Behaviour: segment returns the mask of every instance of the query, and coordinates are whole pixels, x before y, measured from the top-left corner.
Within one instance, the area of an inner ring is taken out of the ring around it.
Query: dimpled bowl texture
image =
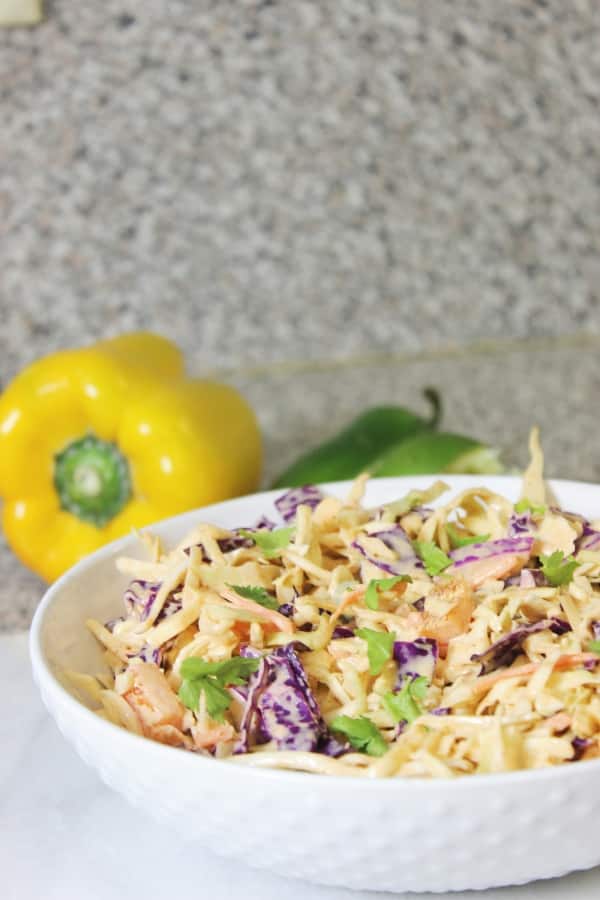
[[[100,648],[83,625],[88,616],[103,621],[122,613],[122,593],[128,579],[117,572],[113,561],[121,554],[144,554],[135,535],[112,543],[80,562],[49,588],[32,623],[30,646],[34,675],[46,706],[65,737],[108,785],[164,824],[166,837],[173,832],[240,863],[255,866],[286,876],[355,889],[399,892],[479,889],[556,876],[600,863],[600,848],[593,824],[600,819],[600,759],[538,770],[447,779],[356,779],[252,768],[199,756],[133,735],[93,714],[73,688],[65,687],[62,673],[66,668],[93,674],[103,669]],[[252,525],[262,513],[274,516],[273,501],[280,491],[245,497],[181,515],[149,528],[171,546],[197,522],[206,521],[228,527]],[[600,516],[600,486],[556,480],[552,485],[562,506],[594,518]],[[374,479],[367,487],[366,501],[370,506],[396,499],[415,487],[429,486],[435,477]],[[440,476],[456,491],[483,484],[515,501],[521,481],[514,477]],[[343,497],[349,484],[339,483],[325,488]]]

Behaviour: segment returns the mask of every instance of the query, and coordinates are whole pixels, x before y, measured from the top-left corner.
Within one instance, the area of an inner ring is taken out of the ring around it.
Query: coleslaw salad
[[[532,461],[524,477],[521,502],[514,504],[487,489],[470,489],[431,509],[445,490],[442,482],[370,510],[361,503],[367,475],[359,477],[345,501],[323,495],[316,486],[286,492],[263,521],[233,531],[202,523],[170,552],[145,534],[148,559],[120,558],[117,566],[132,579],[124,598],[124,616],[106,623],[87,623],[103,646],[110,673],[94,677],[69,672],[70,679],[94,698],[101,716],[133,732],[164,743],[241,764],[356,776],[444,777],[542,767],[597,756],[600,731],[600,592],[600,524],[558,509],[544,483],[542,458],[536,431],[531,438]]]

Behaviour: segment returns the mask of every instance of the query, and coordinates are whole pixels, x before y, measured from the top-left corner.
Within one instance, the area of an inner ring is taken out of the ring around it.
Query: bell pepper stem
[[[54,459],[54,484],[60,499],[61,508],[83,520],[100,528],[117,515],[130,498],[132,491],[129,464],[116,445],[90,434],[69,443]]]
[[[427,401],[430,403],[431,407],[430,417],[428,421],[429,426],[433,429],[436,429],[441,419],[443,408],[440,393],[434,388],[429,386],[423,389],[423,394]]]

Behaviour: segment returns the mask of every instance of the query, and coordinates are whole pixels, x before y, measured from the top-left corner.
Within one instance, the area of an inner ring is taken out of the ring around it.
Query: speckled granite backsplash
[[[0,384],[33,358],[56,348],[139,327],[160,331],[181,343],[194,371],[229,370],[257,408],[266,436],[269,471],[372,400],[414,401],[418,389],[431,381],[445,388],[448,425],[502,443],[519,463],[532,417],[549,421],[548,461],[552,474],[599,478],[596,357],[600,334],[600,5],[594,0],[531,0],[431,2],[427,0],[311,0],[307,2],[175,0],[47,0],[48,19],[40,28],[0,31]],[[26,625],[41,587],[0,548],[0,629]],[[374,363],[341,370],[272,371],[247,377],[238,370],[300,360],[319,363],[378,353],[427,354],[401,365]],[[482,338],[510,340],[544,336],[564,341],[531,353],[447,355]],[[588,334],[582,345],[569,335]]]
[[[599,292],[600,200],[600,6],[597,2],[453,0],[262,2],[190,0],[53,0],[43,27],[0,32],[0,377],[49,348],[134,326],[154,327],[178,339],[204,368],[298,357],[341,357],[367,349],[415,349],[467,341],[479,337],[600,330]]]

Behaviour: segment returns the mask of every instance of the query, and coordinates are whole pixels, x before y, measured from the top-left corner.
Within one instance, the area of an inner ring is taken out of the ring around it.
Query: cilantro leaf
[[[198,657],[191,657],[183,661],[180,670],[182,679],[194,679],[206,676],[214,676],[223,684],[243,684],[252,673],[257,669],[260,662],[259,658],[241,657],[234,657],[228,660],[216,662],[210,662]]]
[[[362,628],[357,630],[356,634],[367,642],[367,650],[369,665],[369,670],[371,675],[379,675],[387,661],[391,658],[393,649],[394,639],[394,634],[387,632],[382,632],[367,628]]]
[[[179,698],[184,705],[190,709],[197,710],[199,703],[201,688],[199,680],[185,680],[184,678],[179,690]]]
[[[235,658],[214,664],[220,667],[215,674],[223,685],[240,685],[245,684],[251,674],[257,670],[260,664],[260,658],[233,657]]]
[[[526,498],[523,498],[514,504],[514,511],[520,514],[529,511],[536,515],[544,515],[548,507],[542,504],[536,505]]]
[[[452,523],[448,523],[446,526],[446,531],[450,540],[453,549],[477,543],[484,543],[490,539],[490,534],[482,535],[467,536],[461,535]]]
[[[592,640],[588,645],[588,650],[597,654],[598,655],[600,655],[600,640]]]
[[[201,680],[201,690],[204,692],[206,700],[206,710],[209,717],[217,721],[223,721],[224,717],[224,712],[228,710],[232,699],[228,690],[220,685],[215,679],[206,678]]]
[[[552,586],[559,586],[567,584],[571,581],[575,570],[580,564],[572,556],[565,558],[562,551],[558,550],[548,556],[542,555],[539,556],[543,573]]]
[[[289,527],[284,527],[270,531],[265,529],[255,531],[244,529],[239,529],[239,533],[244,537],[253,541],[267,559],[273,558],[279,556],[281,551],[287,547],[294,531],[293,525]]]
[[[428,679],[424,676],[418,676],[412,679],[409,684],[411,694],[415,698],[419,700],[425,699],[429,685]]]
[[[268,609],[274,610],[278,609],[279,605],[276,599],[263,588],[258,586],[244,586],[227,584],[227,586],[234,591],[241,597],[251,600]]]
[[[417,553],[424,563],[426,572],[431,576],[439,574],[452,564],[452,559],[445,554],[434,542],[428,541],[415,541],[414,546]]]
[[[380,731],[371,720],[364,716],[353,718],[341,714],[333,720],[330,726],[332,730],[337,731],[345,735],[353,748],[372,756],[381,756],[388,750],[388,745]]]
[[[182,704],[197,712],[201,692],[205,695],[207,713],[213,720],[222,721],[224,713],[229,707],[232,699],[225,685],[240,685],[245,683],[249,677],[259,667],[260,659],[237,657],[219,662],[210,662],[198,657],[191,657],[183,661],[180,670],[182,681],[178,694]]]
[[[394,587],[397,583],[404,582],[412,583],[412,579],[408,574],[379,579],[372,579],[369,583],[365,595],[365,603],[368,608],[376,611],[379,607],[378,592],[389,590]]]
[[[422,707],[418,701],[425,698],[428,687],[428,680],[422,675],[415,678],[407,680],[399,693],[387,692],[383,698],[384,705],[396,723],[403,721],[410,724],[422,714]]]

